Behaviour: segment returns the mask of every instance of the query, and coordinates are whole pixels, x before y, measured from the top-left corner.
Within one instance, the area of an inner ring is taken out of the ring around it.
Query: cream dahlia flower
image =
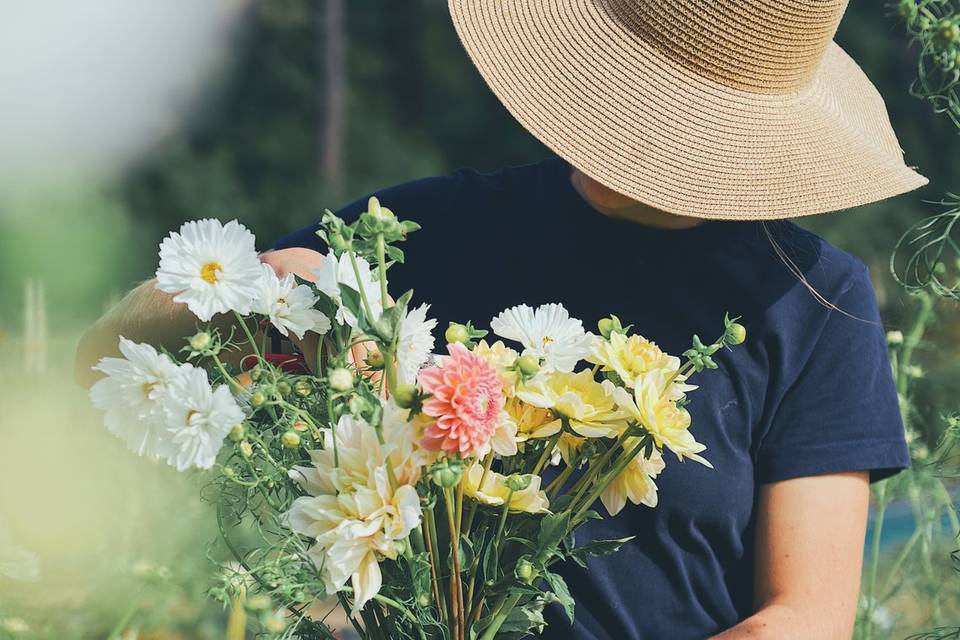
[[[354,597],[353,615],[378,593],[383,581],[378,562],[380,558],[397,559],[399,543],[421,522],[421,504],[414,485],[418,476],[403,457],[405,451],[413,452],[412,442],[404,449],[397,440],[397,428],[392,434],[384,433],[387,445],[381,446],[371,425],[347,415],[341,418],[335,429],[336,437],[328,431],[324,449],[310,452],[312,467],[295,467],[289,474],[309,495],[297,498],[284,519],[293,532],[312,538],[315,542],[309,553],[323,576],[328,594],[336,593],[350,580]],[[391,489],[385,462],[389,454],[399,483],[396,490]]]
[[[530,437],[550,437],[561,429],[564,418],[573,432],[584,437],[617,437],[625,426],[625,415],[615,402],[611,387],[595,381],[591,371],[585,370],[577,373],[552,373],[536,378],[532,382],[517,389],[516,397],[532,406],[552,410],[555,416],[552,421],[539,427]]]

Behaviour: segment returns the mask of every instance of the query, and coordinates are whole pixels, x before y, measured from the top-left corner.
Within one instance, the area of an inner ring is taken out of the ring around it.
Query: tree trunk
[[[321,18],[321,45],[323,70],[322,103],[322,120],[320,147],[320,174],[328,186],[336,192],[342,187],[344,172],[344,138],[346,119],[345,18],[346,9],[344,0],[324,0]]]

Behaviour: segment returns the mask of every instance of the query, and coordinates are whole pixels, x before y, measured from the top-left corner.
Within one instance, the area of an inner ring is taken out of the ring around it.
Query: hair
[[[856,316],[842,309],[829,300],[812,285],[798,265],[793,261],[782,246],[773,235],[766,221],[761,221],[761,226],[767,239],[777,256],[790,272],[808,291],[819,304],[831,310],[839,313],[851,319],[875,325],[880,323]]]

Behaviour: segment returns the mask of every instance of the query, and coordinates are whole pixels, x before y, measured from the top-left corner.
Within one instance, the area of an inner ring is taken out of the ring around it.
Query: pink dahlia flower
[[[437,419],[425,428],[422,446],[430,450],[451,453],[459,452],[464,458],[487,448],[504,405],[503,384],[495,368],[479,355],[471,352],[460,344],[453,344],[448,347],[449,356],[439,358],[437,366],[422,370],[419,375],[420,386],[430,395],[423,405],[423,413]]]

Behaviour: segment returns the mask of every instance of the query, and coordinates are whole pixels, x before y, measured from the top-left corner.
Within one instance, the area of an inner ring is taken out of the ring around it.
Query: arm
[[[850,472],[798,478],[764,485],[760,490],[755,545],[755,614],[730,630],[716,636],[715,640],[762,640],[766,639],[845,640],[851,637],[856,613],[868,509],[869,485],[867,472]]]
[[[83,335],[78,346],[75,362],[75,378],[84,386],[91,386],[100,376],[91,368],[103,357],[119,355],[118,342],[121,335],[136,342],[144,342],[176,352],[184,345],[184,339],[195,332],[199,322],[184,305],[173,301],[173,296],[156,289],[154,279],[140,285],[125,296],[123,300],[92,325]],[[307,280],[315,280],[312,270],[318,266],[322,257],[319,253],[307,249],[291,248],[264,254],[260,259],[274,268],[280,277],[292,272]],[[224,315],[214,318],[214,324],[226,329],[235,320],[230,316]]]

